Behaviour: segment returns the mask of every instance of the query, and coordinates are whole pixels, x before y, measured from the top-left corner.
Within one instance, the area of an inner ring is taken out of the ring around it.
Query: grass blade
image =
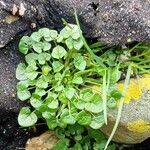
[[[107,150],[108,146],[112,139],[116,131],[120,121],[123,107],[125,97],[128,87],[129,83],[132,70],[132,64],[130,64],[128,68],[126,77],[124,85],[124,88],[122,93],[123,97],[121,98],[118,112],[115,124],[112,131],[111,135],[110,135],[108,140],[105,146],[104,150]]]

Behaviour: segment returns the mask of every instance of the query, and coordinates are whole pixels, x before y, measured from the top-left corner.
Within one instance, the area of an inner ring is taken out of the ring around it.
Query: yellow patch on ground
[[[143,76],[143,77],[136,79],[132,79],[131,78],[130,83],[128,87],[127,93],[125,97],[124,103],[127,104],[129,104],[131,100],[139,100],[141,95],[142,95],[142,91],[144,88],[148,90],[150,90],[150,75],[148,74],[146,75]],[[118,86],[119,90],[122,91],[123,91],[124,85],[124,83],[119,83]]]
[[[150,124],[141,119],[138,119],[138,120],[131,122],[128,123],[127,128],[131,131],[140,133],[147,132],[149,129],[150,131]]]

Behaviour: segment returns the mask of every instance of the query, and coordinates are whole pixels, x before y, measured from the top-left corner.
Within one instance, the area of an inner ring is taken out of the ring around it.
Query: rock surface
[[[34,28],[45,26],[52,28],[60,28],[62,25],[61,17],[72,23],[75,22],[73,12],[74,14],[73,7],[77,9],[78,14],[82,28],[86,36],[93,38],[95,37],[109,44],[124,44],[128,42],[135,41],[146,41],[150,42],[150,0],[104,0],[49,0],[45,1],[41,0],[1,0],[0,3],[0,47],[4,47],[8,43],[17,35]]]
[[[9,44],[10,45],[6,48],[1,50],[0,53],[0,122],[7,119],[7,112],[8,114],[12,113],[16,113],[19,111],[20,107],[21,104],[16,99],[16,82],[15,73],[16,67],[21,60],[21,56],[17,50],[16,51],[17,46],[14,46],[16,44],[17,45],[17,42],[13,43],[15,44]],[[4,116],[6,117],[3,117]]]
[[[150,137],[150,117],[149,113],[150,107],[150,75],[147,75],[143,77],[137,80],[138,79],[132,79],[130,82],[129,88],[127,92],[127,94],[125,98],[125,102],[122,113],[121,119],[116,133],[113,139],[115,141],[121,143],[125,143],[132,144],[139,143]],[[108,112],[108,125],[103,127],[101,130],[107,135],[110,135],[111,132],[115,122],[117,114],[117,110],[112,110]],[[122,84],[123,86],[122,82],[120,85],[120,89],[122,89]]]
[[[28,140],[26,146],[25,150],[51,150],[58,141],[58,140],[55,134],[53,133],[55,132],[49,131],[48,131],[44,133],[38,137],[33,138]]]
[[[23,129],[19,127],[17,120],[18,112],[21,106],[23,105],[16,100],[16,88],[15,69],[18,63],[22,60],[21,56],[17,51],[17,45],[18,41],[11,43],[4,49],[0,50],[0,150],[14,150],[20,148],[24,146],[28,138],[32,136],[36,136],[37,134],[33,132],[33,129]]]

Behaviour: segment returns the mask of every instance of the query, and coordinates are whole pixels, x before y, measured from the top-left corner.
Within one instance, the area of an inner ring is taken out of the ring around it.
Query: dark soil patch
[[[25,144],[29,138],[40,135],[42,133],[46,130],[46,126],[42,125],[36,125],[38,126],[34,129],[35,128],[29,128],[23,129],[25,128],[20,128],[17,122],[17,115],[15,114],[11,114],[5,121],[1,122],[0,123],[0,150],[17,150],[24,149],[25,145]]]

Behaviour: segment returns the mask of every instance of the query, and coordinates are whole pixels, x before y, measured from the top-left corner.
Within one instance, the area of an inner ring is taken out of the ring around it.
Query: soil
[[[18,123],[17,122],[17,115],[15,114],[11,114],[5,121],[1,122],[0,123],[0,150],[19,150],[24,149],[26,143],[28,139],[34,137],[34,136],[38,136],[44,132],[48,128],[45,125],[41,124],[37,124],[36,128],[23,128],[19,127]]]

